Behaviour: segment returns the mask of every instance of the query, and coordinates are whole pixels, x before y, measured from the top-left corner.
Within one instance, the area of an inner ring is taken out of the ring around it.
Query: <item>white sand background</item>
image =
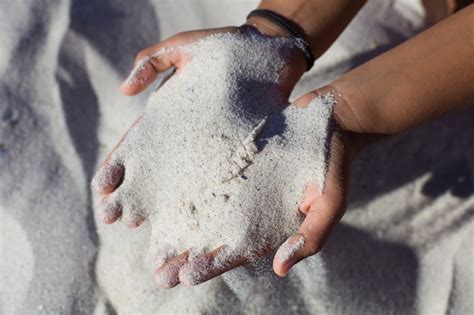
[[[136,52],[179,31],[241,23],[257,1],[160,1],[156,0],[50,1],[25,0],[0,2],[0,314],[181,314],[185,313],[350,314],[472,314],[474,307],[474,113],[472,109],[453,114],[374,146],[362,154],[355,164],[349,210],[322,253],[298,265],[286,279],[278,279],[271,272],[270,259],[259,265],[240,268],[196,288],[157,289],[153,282],[152,272],[144,262],[149,226],[131,231],[120,225],[106,226],[94,221],[93,205],[96,201],[90,192],[88,184],[95,169],[125,130],[144,108],[149,92],[131,99],[118,93],[119,84],[126,76]],[[302,80],[294,94],[317,87],[422,30],[422,12],[416,1],[378,1],[370,1],[337,42]]]

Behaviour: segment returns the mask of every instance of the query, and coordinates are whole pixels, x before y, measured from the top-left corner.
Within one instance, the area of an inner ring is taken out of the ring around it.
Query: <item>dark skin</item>
[[[341,218],[346,208],[349,191],[351,164],[358,152],[377,139],[401,132],[448,113],[474,104],[474,58],[474,5],[471,5],[408,41],[386,53],[349,72],[327,86],[307,93],[293,103],[297,106],[305,106],[318,95],[330,91],[335,94],[337,101],[333,115],[336,125],[330,141],[330,159],[326,182],[321,194],[315,184],[309,182],[299,208],[306,217],[297,232],[287,240],[290,244],[303,238],[305,245],[285,261],[280,261],[277,254],[273,266],[275,273],[281,276],[285,276],[292,266],[307,257],[319,252],[334,226]],[[323,0],[299,1],[268,0],[261,3],[260,8],[270,9],[283,15],[303,28],[317,57],[323,54],[365,2],[339,0],[331,2],[331,6],[322,6]],[[224,272],[248,262],[243,258],[235,257],[223,268],[217,269],[211,263],[215,256],[224,249],[224,245],[204,255],[193,262],[189,262],[187,252],[170,259],[156,270],[158,280],[161,274],[172,275],[157,284],[163,287],[172,287],[180,283],[194,285],[208,280]],[[175,65],[178,70],[186,64],[186,58],[175,52],[150,59],[144,72],[148,80],[135,84],[123,84],[120,90],[127,95],[134,95],[146,89],[155,79],[157,74]],[[216,32],[238,32],[237,26],[180,33],[137,54],[137,61],[165,47],[172,47],[189,43]],[[306,68],[306,61],[301,53],[296,52],[284,72],[284,84],[282,93],[288,96]],[[246,22],[268,36],[287,36],[284,30],[264,19],[255,17]],[[118,180],[100,188],[105,197],[116,188]],[[189,279],[189,270],[198,271],[199,279]],[[266,255],[272,248],[263,248],[259,255]]]

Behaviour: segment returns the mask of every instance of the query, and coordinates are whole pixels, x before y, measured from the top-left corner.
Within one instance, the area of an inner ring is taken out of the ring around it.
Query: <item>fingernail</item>
[[[132,70],[127,79],[122,83],[121,88],[122,89],[127,87],[130,86],[147,83],[146,82],[148,78],[143,76],[143,73],[147,66],[149,61],[151,57],[147,56],[142,59],[138,61],[134,68]]]
[[[289,270],[294,264],[293,259],[298,251],[304,246],[305,242],[305,238],[303,234],[298,234],[291,237],[286,240],[280,247],[277,252],[275,256],[279,262],[287,267],[285,274],[286,275]]]
[[[110,224],[113,223],[118,220],[121,215],[122,211],[122,209],[120,205],[116,202],[106,203],[103,200],[99,205],[99,212],[98,210],[97,218],[102,222],[106,224]]]
[[[206,280],[212,266],[212,259],[208,257],[204,256],[196,259],[180,270],[179,275],[180,282],[185,285],[190,286],[194,286],[200,284]]]
[[[124,167],[118,163],[112,162],[108,162],[98,170],[91,181],[91,188],[95,191],[99,193],[104,194],[112,192],[115,185],[122,179],[122,175],[124,171]]]
[[[179,284],[179,270],[180,266],[178,265],[171,264],[169,265],[161,268],[157,271],[155,275],[155,279],[158,285],[162,288],[172,288]]]

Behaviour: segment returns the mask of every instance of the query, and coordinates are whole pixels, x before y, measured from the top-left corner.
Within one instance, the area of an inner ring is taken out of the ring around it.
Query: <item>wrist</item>
[[[254,27],[261,33],[267,36],[274,37],[288,37],[290,34],[284,29],[278,25],[265,18],[258,16],[252,16],[247,20],[245,24],[250,25]]]
[[[257,31],[266,36],[273,37],[289,37],[290,35],[287,30],[280,26],[265,18],[257,16],[251,16],[245,24],[254,27]],[[307,62],[306,58],[303,53],[298,50],[299,49],[294,49],[288,61],[289,67],[284,68],[285,76],[294,84],[289,84],[293,87],[296,83],[301,77],[307,69]]]
[[[282,16],[291,21],[300,28],[311,47],[312,51],[316,58],[320,57],[332,44],[367,0],[332,0],[329,6],[326,0],[262,0],[257,9],[270,10]]]
[[[333,113],[333,117],[342,136],[349,145],[350,150],[349,154],[353,160],[364,148],[373,143],[387,138],[391,134],[377,132],[373,123],[373,117],[364,113],[364,105],[367,100],[362,97],[360,92],[350,86],[342,84],[338,81],[334,81],[331,85],[323,87],[314,92],[318,95],[330,92],[334,94],[336,102]]]

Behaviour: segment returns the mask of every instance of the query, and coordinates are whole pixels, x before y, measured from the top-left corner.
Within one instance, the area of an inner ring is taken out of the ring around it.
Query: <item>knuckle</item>
[[[139,52],[135,55],[135,61],[137,62],[146,57],[149,53],[148,49],[144,49],[146,50],[143,50]]]
[[[301,96],[295,101],[295,105],[297,106],[304,107],[308,105],[312,100],[316,98],[319,94],[317,90],[313,90]]]
[[[312,255],[316,254],[320,252],[323,246],[323,244],[321,242],[317,241],[315,242],[310,242],[312,243],[308,244],[308,248],[310,255]]]
[[[185,32],[181,32],[176,34],[169,38],[174,40],[184,37],[188,37],[186,36],[193,35],[191,34],[195,31],[183,31]]]
[[[137,62],[143,58],[143,54],[142,52],[138,52],[135,56],[135,61]]]
[[[123,219],[123,221],[127,227],[132,228],[132,229],[135,228],[139,227],[145,220],[145,216],[141,215],[133,214],[127,212],[124,216]]]
[[[313,90],[309,92],[305,95],[309,101],[313,100],[314,99],[320,95],[321,93],[320,94],[319,90]]]
[[[328,198],[321,198],[315,206],[314,210],[323,209],[325,213],[334,215],[334,216],[341,212],[341,209],[343,209],[343,197],[341,192],[337,191],[334,191],[329,194],[328,193]]]

